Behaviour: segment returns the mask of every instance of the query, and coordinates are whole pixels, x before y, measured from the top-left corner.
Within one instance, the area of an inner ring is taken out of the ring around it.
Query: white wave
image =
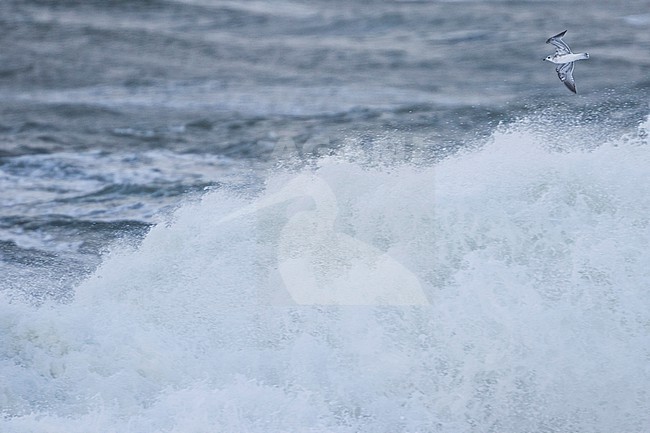
[[[650,211],[647,122],[637,132],[608,143],[592,143],[589,127],[581,126],[583,142],[561,148],[550,146],[534,122],[523,122],[495,134],[489,144],[428,166],[367,167],[333,158],[320,160],[318,169],[272,175],[264,193],[253,199],[217,190],[179,209],[171,223],[155,226],[137,250],[115,250],[91,278],[78,288],[74,303],[33,308],[16,303],[0,305],[1,431],[13,432],[179,432],[202,431],[281,432],[436,432],[609,431],[642,432],[650,422],[649,314]],[[378,302],[368,295],[376,288],[398,290],[383,264],[404,275],[405,287],[417,291],[416,302]],[[327,290],[330,284],[338,291],[366,290],[361,298],[313,295],[309,290]],[[300,274],[312,286],[298,287]],[[324,233],[319,218],[330,219]]]

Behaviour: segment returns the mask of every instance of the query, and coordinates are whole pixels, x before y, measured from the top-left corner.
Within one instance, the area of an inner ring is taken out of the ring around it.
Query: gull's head
[[[550,55],[545,58],[541,60],[545,61],[551,61],[552,57],[551,55]]]

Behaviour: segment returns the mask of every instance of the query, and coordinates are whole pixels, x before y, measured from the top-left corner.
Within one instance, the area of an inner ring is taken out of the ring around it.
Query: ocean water
[[[618,4],[602,1],[211,1],[207,0],[93,1],[6,0],[0,4],[0,356],[0,431],[9,433],[214,432],[517,432],[646,432],[650,427],[650,150],[650,2],[637,0]],[[553,49],[543,41],[566,28],[570,46],[592,56],[576,64],[577,96],[567,91],[544,58]]]

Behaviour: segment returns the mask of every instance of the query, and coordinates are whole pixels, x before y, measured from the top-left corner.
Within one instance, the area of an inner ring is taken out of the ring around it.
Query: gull
[[[562,38],[568,30],[566,30],[558,34],[549,38],[546,42],[552,44],[556,49],[555,54],[548,56],[542,60],[557,64],[556,69],[559,78],[566,86],[570,90],[577,94],[576,90],[575,81],[573,77],[574,63],[576,60],[589,59],[589,53],[573,53],[567,44],[562,39]]]

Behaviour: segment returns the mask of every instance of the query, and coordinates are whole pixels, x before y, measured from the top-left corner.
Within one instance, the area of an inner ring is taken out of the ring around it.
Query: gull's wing
[[[547,39],[546,43],[549,43],[556,47],[556,54],[568,54],[572,53],[569,47],[562,39],[562,38],[568,30],[562,32],[548,39]]]
[[[574,78],[573,79],[574,62],[570,62],[556,66],[556,71],[560,80],[566,85],[566,87],[574,93],[577,93]]]

